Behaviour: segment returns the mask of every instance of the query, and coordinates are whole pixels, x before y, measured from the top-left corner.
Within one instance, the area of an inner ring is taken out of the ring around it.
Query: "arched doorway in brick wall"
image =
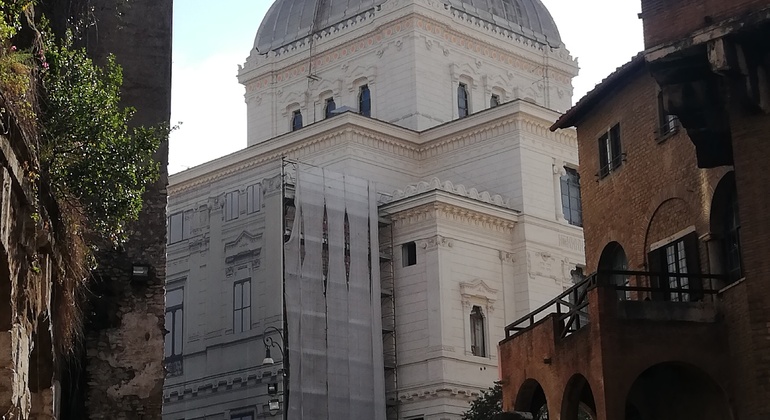
[[[532,413],[534,420],[548,420],[548,411],[547,402],[543,388],[537,380],[529,378],[520,387],[515,401],[514,410],[520,412]]]
[[[622,246],[617,242],[614,241],[607,244],[604,248],[600,257],[598,267],[599,271],[628,271],[628,260],[625,252]],[[630,277],[622,274],[607,274],[600,280],[606,284],[613,284],[617,286],[629,286]],[[630,299],[630,295],[628,291],[618,291],[618,298],[622,300]]]
[[[708,245],[715,248],[709,250],[709,258],[714,260],[710,266],[714,271],[727,276],[729,282],[734,282],[743,277],[740,237],[740,222],[738,214],[738,203],[734,172],[730,171],[722,177],[716,187],[712,199],[709,224],[712,242]]]
[[[729,420],[733,419],[732,411],[727,396],[721,387],[706,373],[697,367],[688,364],[669,362],[655,365],[649,368],[637,377],[632,386],[626,399],[626,420]]]
[[[592,389],[586,378],[580,374],[576,374],[568,381],[562,403],[562,407],[561,420],[596,420],[596,406]]]

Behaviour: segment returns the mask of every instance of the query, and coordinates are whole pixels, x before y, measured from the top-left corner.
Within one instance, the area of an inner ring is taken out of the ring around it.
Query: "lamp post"
[[[269,326],[263,332],[263,343],[265,347],[265,357],[262,363],[264,365],[272,365],[276,363],[271,356],[271,347],[277,347],[280,352],[283,365],[281,372],[283,380],[283,418],[287,419],[288,395],[288,370],[289,366],[284,349],[286,343],[282,333],[277,327]],[[278,390],[277,383],[270,383],[268,386],[268,394],[271,398],[268,402],[268,409],[271,415],[275,415],[281,408],[281,404],[277,397]],[[280,338],[280,342],[275,341],[272,337],[267,335],[269,332],[274,332],[278,334]]]

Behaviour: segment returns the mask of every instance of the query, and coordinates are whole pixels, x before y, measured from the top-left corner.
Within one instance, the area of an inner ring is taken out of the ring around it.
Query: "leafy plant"
[[[493,387],[483,391],[480,397],[471,403],[469,410],[464,413],[462,419],[465,420],[487,420],[496,414],[502,413],[502,386],[497,381]]]
[[[126,224],[136,219],[141,208],[145,186],[158,178],[158,164],[152,156],[169,132],[168,127],[129,127],[134,109],[120,107],[120,90],[122,83],[122,70],[110,56],[103,69],[97,66],[82,48],[73,48],[72,36],[68,35],[59,46],[48,41],[46,55],[48,68],[43,77],[44,95],[41,131],[42,137],[41,164],[43,173],[58,199],[69,201],[76,208],[82,208],[90,229],[115,243],[126,240]]]

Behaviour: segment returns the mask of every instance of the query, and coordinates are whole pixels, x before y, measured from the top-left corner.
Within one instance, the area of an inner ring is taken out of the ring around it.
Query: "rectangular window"
[[[371,117],[371,92],[368,85],[362,85],[359,90],[359,112],[361,116]]]
[[[464,83],[459,83],[457,91],[458,103],[458,114],[459,118],[463,118],[468,116],[470,112],[469,107],[469,95],[467,87]]]
[[[231,414],[230,417],[231,420],[254,420],[254,416],[253,413],[239,413],[237,414]]]
[[[665,138],[669,135],[675,133],[677,128],[678,122],[678,118],[674,115],[667,113],[665,109],[663,95],[661,91],[658,95],[659,126],[658,138],[661,140]]]
[[[261,186],[258,182],[258,184],[254,184],[247,187],[247,202],[248,206],[247,211],[249,214],[259,212],[261,208]]]
[[[582,226],[582,208],[580,192],[580,178],[576,169],[565,167],[566,174],[560,178],[561,186],[561,194],[563,213],[566,220],[571,224],[577,226]]]
[[[402,266],[404,267],[416,265],[417,261],[417,257],[416,244],[415,242],[410,242],[402,245]]]
[[[168,233],[168,243],[170,244],[178,242],[184,239],[184,212],[179,212],[173,214],[169,216],[168,221],[169,226]]]
[[[184,300],[183,287],[166,291],[165,300],[166,309],[165,314],[165,329],[169,331],[164,340],[164,355],[166,367],[170,376],[177,376],[182,374],[183,329],[184,314],[183,307],[183,298]]]
[[[236,334],[241,332],[250,330],[251,324],[251,318],[250,305],[251,301],[250,278],[236,282],[234,285],[234,321],[233,330]]]
[[[324,112],[325,118],[329,118],[333,116],[334,115],[333,113],[336,109],[336,104],[333,98],[327,98],[325,102],[325,107]]]
[[[302,115],[300,110],[295,110],[294,112],[293,110],[291,125],[292,131],[300,130],[303,126],[303,120]]]
[[[474,356],[486,357],[485,329],[484,320],[484,316],[480,307],[478,306],[473,306],[470,316],[471,336],[471,351]]]
[[[676,302],[683,302],[699,300],[702,294],[698,291],[702,288],[701,281],[688,275],[700,273],[698,258],[698,240],[696,232],[692,232],[677,240],[652,251],[649,256],[651,271],[657,274],[655,284],[658,291],[656,298]]]
[[[234,191],[226,194],[225,201],[225,220],[228,221],[233,220],[238,218],[240,205],[239,203],[240,193],[239,191]]]
[[[606,133],[599,138],[599,161],[600,165],[599,174],[600,179],[604,177],[621,166],[623,159],[620,132],[620,125],[616,124]]]

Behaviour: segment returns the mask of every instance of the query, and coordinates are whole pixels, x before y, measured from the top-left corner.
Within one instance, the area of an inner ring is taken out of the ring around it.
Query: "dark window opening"
[[[470,316],[471,334],[471,351],[474,356],[486,357],[485,334],[484,316],[480,307],[478,306],[473,306]]]
[[[663,139],[667,137],[667,136],[676,132],[678,124],[678,119],[675,115],[669,114],[666,111],[662,91],[658,95],[659,126],[659,139]]]
[[[325,118],[329,118],[333,116],[334,116],[333,112],[336,108],[336,106],[335,102],[333,98],[327,98],[325,102],[325,107],[324,112]]]
[[[458,104],[458,112],[459,118],[463,118],[469,115],[469,96],[467,86],[463,83],[459,83],[457,92]]]
[[[562,206],[564,217],[571,224],[577,226],[582,226],[582,207],[580,189],[580,177],[576,169],[565,167],[566,174],[560,177]]]
[[[303,120],[302,115],[300,110],[295,110],[293,113],[292,118],[292,122],[291,126],[293,131],[300,130],[303,126]]]
[[[621,166],[623,159],[620,134],[620,125],[616,124],[606,133],[599,138],[599,163],[600,161],[599,177],[602,178],[606,176],[611,172],[616,170]]]
[[[500,96],[495,94],[492,94],[490,100],[490,107],[492,108],[496,107],[500,105]]]
[[[417,264],[417,251],[415,242],[410,242],[402,245],[402,263],[403,267],[412,266]]]
[[[245,279],[234,283],[234,292],[233,329],[234,333],[238,333],[250,330],[251,326],[251,298],[250,279]]]
[[[240,413],[238,414],[231,414],[230,417],[231,420],[254,420],[254,416],[253,413]]]
[[[359,112],[361,116],[371,117],[371,93],[368,85],[364,85],[360,87],[359,94]]]

